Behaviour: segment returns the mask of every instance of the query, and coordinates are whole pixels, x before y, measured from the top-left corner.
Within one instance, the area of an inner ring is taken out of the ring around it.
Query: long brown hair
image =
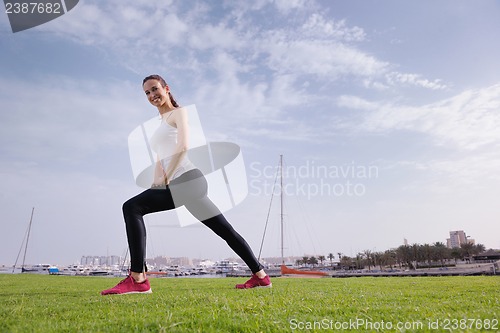
[[[149,80],[155,80],[159,81],[163,88],[167,87],[167,83],[166,82],[160,75],[155,74],[147,76],[143,80],[143,84]],[[179,107],[179,105],[175,99],[174,98],[170,91],[169,90],[169,95],[171,102],[174,107]]]

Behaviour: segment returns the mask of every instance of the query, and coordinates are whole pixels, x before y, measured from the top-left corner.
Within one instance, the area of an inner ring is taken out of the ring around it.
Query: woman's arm
[[[165,184],[169,184],[169,182],[178,166],[186,154],[188,149],[189,143],[189,128],[187,110],[183,108],[179,108],[174,110],[171,119],[173,124],[177,129],[177,142],[175,150],[173,155],[165,171]]]

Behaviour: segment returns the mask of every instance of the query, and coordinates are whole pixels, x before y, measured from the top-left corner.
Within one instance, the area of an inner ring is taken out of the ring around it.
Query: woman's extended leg
[[[263,266],[258,261],[248,244],[241,235],[237,233],[208,197],[204,197],[190,202],[185,205],[188,210],[205,225],[208,227],[220,237],[225,240],[230,247],[247,265],[254,274],[263,269]],[[210,215],[206,212],[210,212],[213,217],[205,218]]]
[[[247,265],[253,273],[252,279],[243,285],[237,285],[237,288],[246,288],[260,286],[271,286],[271,282],[265,273],[262,266],[258,261],[248,244],[239,233],[238,234],[221,213],[220,211],[207,196],[208,189],[208,185],[205,178],[200,171],[192,171],[190,177],[186,177],[182,184],[169,186],[176,206],[183,205],[189,210],[192,215],[208,227],[227,242],[230,247]]]
[[[231,248],[247,265],[253,273],[252,278],[243,284],[237,284],[235,288],[244,289],[259,287],[271,287],[272,283],[266,273],[264,272],[263,267],[258,261],[248,244],[240,234],[238,234],[207,196],[185,203],[186,208],[199,220],[213,231],[219,236],[224,239]]]

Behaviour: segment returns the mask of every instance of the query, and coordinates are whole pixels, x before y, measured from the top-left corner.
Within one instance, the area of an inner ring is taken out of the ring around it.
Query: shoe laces
[[[129,276],[128,276],[122,280],[116,285],[119,285],[123,284],[130,278],[131,278],[130,274]]]

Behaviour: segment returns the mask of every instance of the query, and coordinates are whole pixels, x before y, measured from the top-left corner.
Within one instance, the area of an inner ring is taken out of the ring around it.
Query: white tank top
[[[162,119],[161,123],[150,139],[150,145],[152,150],[157,153],[164,170],[166,170],[174,154],[177,143],[177,137],[178,129],[170,125],[164,120]],[[174,171],[171,180],[175,179],[185,172],[196,168],[187,157],[187,154],[185,154]]]

